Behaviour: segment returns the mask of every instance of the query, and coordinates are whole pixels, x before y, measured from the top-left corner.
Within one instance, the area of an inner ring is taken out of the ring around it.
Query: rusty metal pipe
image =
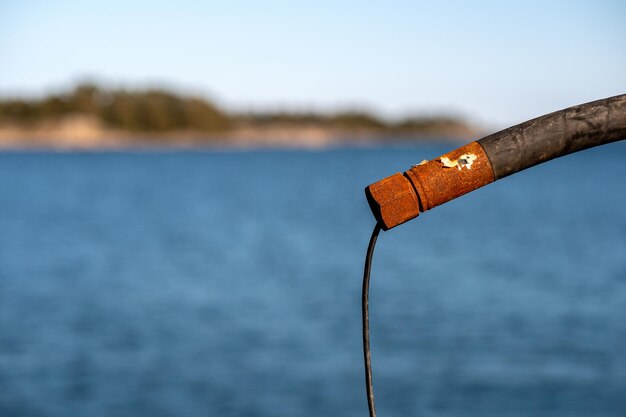
[[[415,165],[405,173],[397,173],[368,186],[365,190],[367,200],[374,216],[383,229],[387,230],[414,218],[419,214],[504,177],[549,160],[575,152],[626,138],[626,94],[567,108],[539,117],[501,131],[465,145],[438,158]]]

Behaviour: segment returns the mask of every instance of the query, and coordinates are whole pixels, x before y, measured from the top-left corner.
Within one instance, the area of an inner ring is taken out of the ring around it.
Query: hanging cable
[[[372,373],[369,334],[369,305],[368,307],[370,277],[372,258],[377,238],[381,229],[381,224],[377,222],[372,233],[367,251],[365,262],[362,293],[362,316],[363,338],[363,343],[365,370],[366,389],[369,412],[369,417],[376,417],[372,379]]]

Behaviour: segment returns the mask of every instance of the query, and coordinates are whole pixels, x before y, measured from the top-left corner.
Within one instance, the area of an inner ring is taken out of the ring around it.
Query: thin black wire
[[[367,398],[370,417],[376,417],[372,379],[372,374],[369,335],[369,308],[368,304],[369,296],[369,287],[372,258],[375,246],[381,227],[378,222],[373,229],[366,255],[364,271],[362,295],[362,316],[363,338],[363,343],[365,370],[366,388]]]

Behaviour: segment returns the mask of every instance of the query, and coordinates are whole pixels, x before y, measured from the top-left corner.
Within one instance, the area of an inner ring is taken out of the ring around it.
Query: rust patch
[[[425,164],[413,167],[405,173],[416,189],[422,206],[422,211],[426,211],[490,183],[494,181],[494,175],[489,161],[482,147],[476,142],[472,142]]]
[[[365,190],[367,200],[376,219],[381,225],[384,231],[395,226],[403,223],[419,215],[419,205],[417,196],[413,187],[408,179],[399,172],[393,175],[368,186]]]
[[[398,173],[372,184],[365,189],[368,202],[376,219],[385,231],[418,216],[420,212],[425,211],[479,188],[494,181],[494,174],[490,163],[483,149],[478,142],[473,142],[440,157],[429,161],[423,161],[403,174]]]

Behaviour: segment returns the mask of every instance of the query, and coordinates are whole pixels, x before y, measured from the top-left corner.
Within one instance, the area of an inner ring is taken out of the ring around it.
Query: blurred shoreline
[[[320,148],[345,145],[364,145],[403,141],[410,142],[430,140],[466,140],[480,135],[480,129],[457,117],[445,115],[418,115],[390,121],[368,112],[354,109],[332,113],[310,112],[272,112],[238,113],[225,111],[204,98],[178,94],[159,89],[141,90],[108,89],[89,84],[82,84],[70,91],[35,99],[13,98],[0,99],[0,149],[78,149],[179,148],[207,147],[246,148],[280,147],[291,148]]]
[[[256,148],[271,147],[312,149],[346,145],[372,145],[403,142],[410,143],[430,141],[466,141],[479,135],[479,129],[443,129],[420,133],[402,131],[385,134],[375,130],[330,128],[321,126],[292,126],[276,124],[259,127],[249,126],[236,127],[228,130],[208,133],[200,131],[185,130],[162,132],[133,132],[103,127],[95,120],[81,115],[27,129],[17,126],[0,126],[0,150],[27,149],[110,149],[145,148],[157,147],[162,148],[210,148],[214,147],[227,148]]]

